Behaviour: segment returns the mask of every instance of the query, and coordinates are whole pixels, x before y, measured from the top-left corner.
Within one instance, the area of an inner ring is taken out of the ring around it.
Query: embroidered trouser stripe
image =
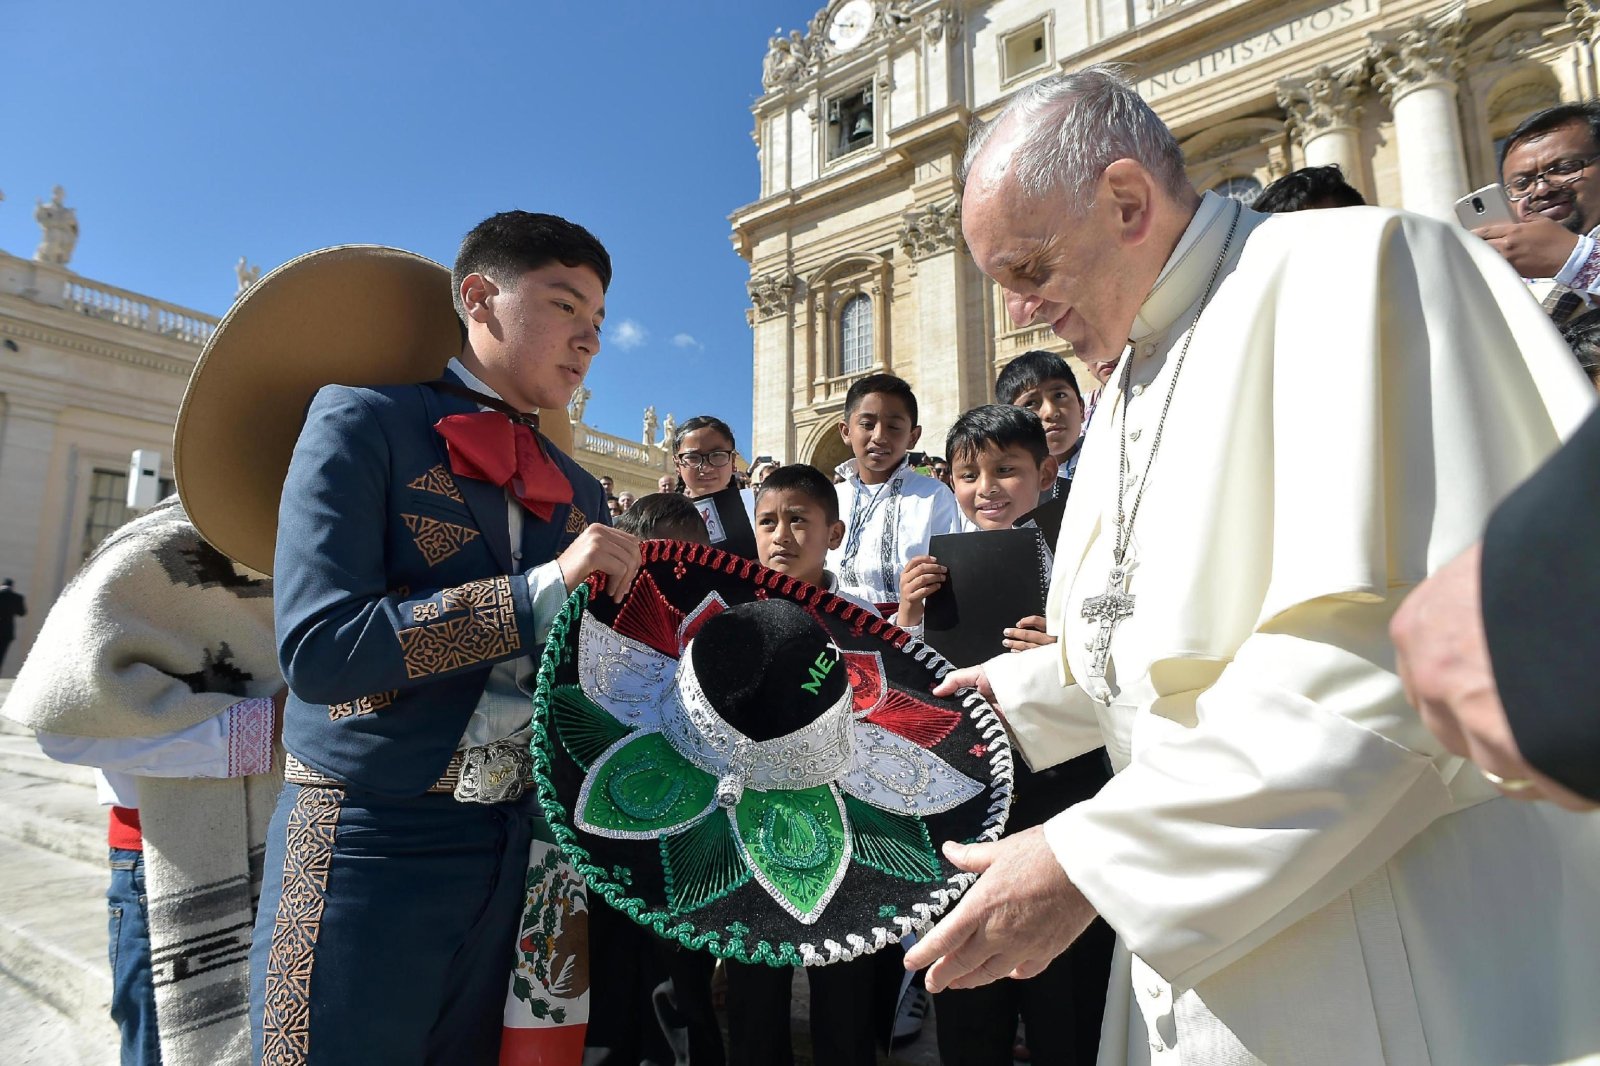
[[[262,1033],[264,1066],[302,1066],[309,1058],[310,988],[316,946],[320,931],[340,809],[341,793],[329,788],[302,787],[287,821],[282,893],[276,914],[266,972]]]

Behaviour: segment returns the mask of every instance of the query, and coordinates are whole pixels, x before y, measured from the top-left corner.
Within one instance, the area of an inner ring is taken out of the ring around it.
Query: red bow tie
[[[543,520],[550,520],[557,505],[571,503],[573,496],[572,484],[545,452],[532,429],[525,425],[513,424],[506,415],[493,411],[451,415],[438,420],[434,428],[446,440],[452,472],[462,476],[492,483],[504,488],[519,500],[527,510]]]

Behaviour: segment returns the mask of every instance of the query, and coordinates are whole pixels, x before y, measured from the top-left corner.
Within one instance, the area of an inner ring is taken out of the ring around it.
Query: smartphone
[[[1500,184],[1490,184],[1463,197],[1455,202],[1455,213],[1461,224],[1470,230],[1492,225],[1511,225],[1519,221],[1508,197]]]
[[[774,462],[774,458],[770,455],[759,455],[750,464],[750,470],[757,469],[767,464]]]

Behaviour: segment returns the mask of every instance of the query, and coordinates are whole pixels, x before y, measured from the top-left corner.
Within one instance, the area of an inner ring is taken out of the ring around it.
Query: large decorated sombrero
[[[207,541],[237,561],[264,574],[272,571],[279,501],[285,477],[310,399],[323,385],[400,385],[435,380],[462,347],[460,324],[452,303],[450,270],[424,257],[398,248],[370,245],[345,245],[313,251],[290,261],[253,284],[235,303],[207,343],[192,374],[175,427],[174,460],[178,489],[190,518]],[[541,413],[541,429],[561,450],[571,451],[571,428],[565,411]]]
[[[941,857],[940,842],[995,840],[1003,830],[1011,796],[1012,756],[1003,727],[991,707],[974,692],[943,700],[929,691],[950,665],[930,647],[847,601],[718,549],[676,542],[646,541],[641,572],[620,605],[610,598],[598,574],[574,593],[550,631],[535,697],[534,759],[541,800],[565,854],[614,908],[685,946],[742,961],[817,966],[875,951],[931,924],[973,880]]]

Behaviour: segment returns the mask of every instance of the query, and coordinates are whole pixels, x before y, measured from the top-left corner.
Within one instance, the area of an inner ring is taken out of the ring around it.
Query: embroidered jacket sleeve
[[[1580,235],[1574,248],[1567,261],[1553,278],[1558,284],[1589,295],[1600,295],[1600,242],[1587,235]]]
[[[337,706],[532,653],[561,600],[551,592],[550,570],[489,576],[453,587],[392,591],[385,565],[385,528],[390,480],[390,453],[382,424],[359,391],[333,385],[322,390],[312,402],[286,477],[280,512],[275,581],[279,657],[286,681],[300,699]]]
[[[250,698],[234,703],[217,716],[165,735],[152,737],[95,738],[40,732],[35,737],[45,754],[56,761],[137,776],[179,778],[229,778],[267,773],[272,769],[274,724],[273,701],[269,698]]]

